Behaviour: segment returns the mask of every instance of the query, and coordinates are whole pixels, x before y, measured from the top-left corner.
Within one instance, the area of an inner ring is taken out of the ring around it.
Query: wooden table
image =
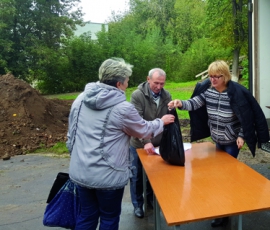
[[[160,210],[161,208],[166,221],[169,226],[175,226],[175,229],[180,229],[180,224],[185,223],[234,215],[239,215],[238,230],[242,229],[242,214],[270,209],[270,181],[257,172],[228,154],[222,151],[216,150],[215,145],[209,142],[192,144],[192,148],[185,151],[186,162],[184,167],[170,165],[163,160],[159,155],[149,155],[142,149],[137,149],[138,154],[151,185],[153,189],[154,195],[155,229],[160,229]]]

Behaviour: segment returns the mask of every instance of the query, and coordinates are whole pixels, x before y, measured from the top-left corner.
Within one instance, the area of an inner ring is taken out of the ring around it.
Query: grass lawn
[[[169,91],[172,96],[172,99],[180,99],[185,100],[190,98],[197,82],[201,80],[199,79],[195,81],[181,83],[169,82],[167,81],[165,86],[164,88]],[[67,149],[65,145],[65,143],[57,143],[53,148],[47,149],[40,149],[35,152],[52,152],[58,154],[67,153]],[[71,93],[52,95],[47,95],[44,97],[49,98],[57,98],[63,100],[73,100],[78,96],[80,92],[74,92],[76,93]],[[189,116],[187,111],[185,111],[177,110],[179,120],[180,119],[189,119]],[[131,87],[127,88],[126,93],[127,101],[130,101],[130,99],[132,92],[138,87]],[[187,127],[181,127],[182,131],[183,134],[187,128],[189,131],[189,126]],[[211,141],[210,137],[204,140]],[[245,148],[247,148],[245,143],[244,149]]]
[[[193,81],[189,82],[181,83],[170,82],[166,82],[166,84],[164,88],[169,91],[172,96],[172,99],[180,99],[185,100],[190,98],[195,86],[198,81]],[[49,149],[43,148],[36,150],[35,153],[40,152],[55,153],[59,155],[61,155],[68,152],[67,147],[66,149],[65,143],[57,143],[56,145]],[[46,95],[45,97],[50,99],[57,98],[63,100],[73,100],[78,96],[80,92],[74,92],[76,93],[71,93],[52,95]],[[183,111],[177,110],[179,120],[180,119],[189,119],[189,116],[187,111]],[[127,101],[130,101],[130,99],[132,92],[138,87],[129,87],[131,88],[127,88],[126,93]]]
[[[169,91],[172,96],[172,99],[180,99],[185,100],[190,98],[195,86],[198,81],[193,81],[189,82],[180,83],[170,82],[166,82],[166,84],[164,88]],[[71,93],[52,95],[47,95],[44,97],[49,98],[57,98],[63,100],[72,100],[76,98],[79,94],[81,92],[74,92],[76,93]],[[178,110],[177,113],[178,113],[179,119],[189,119],[188,112],[186,111],[182,111]],[[131,87],[127,88],[126,93],[127,101],[130,101],[130,99],[132,92],[138,87]]]

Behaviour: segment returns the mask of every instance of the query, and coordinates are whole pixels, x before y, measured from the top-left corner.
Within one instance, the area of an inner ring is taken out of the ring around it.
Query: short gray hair
[[[148,75],[151,79],[153,75],[155,72],[158,72],[159,76],[158,74],[159,78],[161,76],[165,76],[166,79],[166,74],[164,70],[159,68],[154,68],[150,70],[148,74]]]
[[[121,58],[112,58],[105,60],[101,65],[99,69],[99,78],[100,82],[111,85],[117,84],[115,83],[119,82],[124,83],[124,82],[126,78],[131,76],[132,75],[132,71],[133,65],[129,64],[130,63],[125,62],[125,60]]]

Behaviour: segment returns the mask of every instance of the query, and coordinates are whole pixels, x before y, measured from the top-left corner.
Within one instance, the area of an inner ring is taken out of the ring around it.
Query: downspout
[[[253,43],[252,36],[252,23],[253,5],[253,0],[248,0],[248,67],[249,85],[249,90],[253,95],[253,56],[252,47]]]

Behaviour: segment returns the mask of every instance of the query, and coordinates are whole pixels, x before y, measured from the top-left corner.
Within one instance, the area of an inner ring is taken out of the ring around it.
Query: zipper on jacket
[[[218,132],[219,128],[219,124],[220,112],[220,99],[221,93],[219,93],[218,103],[217,116],[217,144],[219,139],[218,133],[220,132]]]

